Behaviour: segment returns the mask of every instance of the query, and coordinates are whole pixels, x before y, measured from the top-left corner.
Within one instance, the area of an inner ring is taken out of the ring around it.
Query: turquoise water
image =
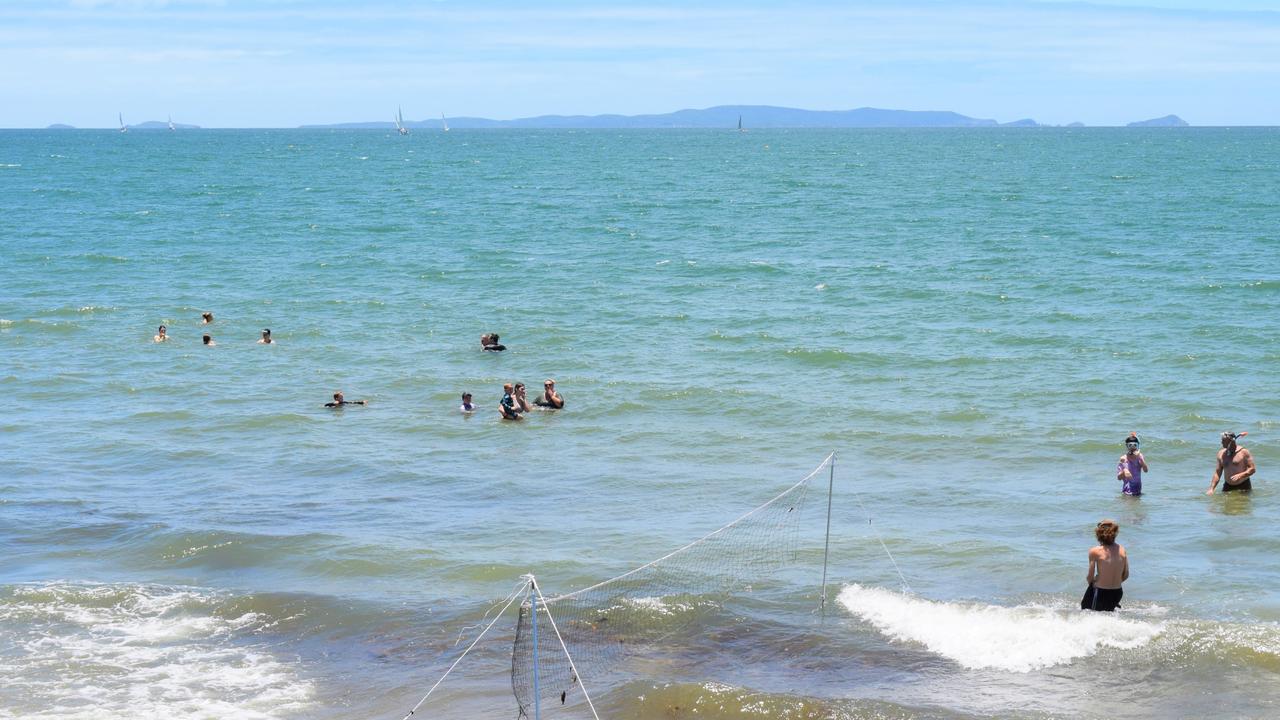
[[[0,717],[402,717],[457,656],[456,642],[529,571],[550,591],[571,591],[662,555],[774,496],[836,451],[830,612],[816,616],[822,529],[770,600],[733,597],[685,643],[588,685],[607,717],[912,717],[1273,716],[1280,711],[1280,513],[1273,477],[1280,380],[1280,131],[1272,129],[1034,130],[870,131],[460,131],[399,136],[378,131],[0,132],[0,390],[7,399],[0,431]],[[510,624],[501,623],[425,708],[444,717],[511,716]],[[1134,569],[1119,618],[1077,613],[1093,523],[1115,517]],[[1204,497],[1221,430],[1243,430],[1260,466],[1252,497]],[[502,424],[494,409],[506,380],[538,387],[555,377],[568,408]],[[1140,433],[1151,469],[1142,499],[1121,498],[1113,467],[1129,430]],[[335,412],[321,407],[336,388],[371,404]],[[499,331],[508,353],[479,353],[479,334]],[[468,389],[484,411],[464,417],[455,408]],[[911,589],[905,590],[874,534],[890,547]],[[174,340],[150,342],[162,322]],[[278,344],[254,344],[265,326]]]

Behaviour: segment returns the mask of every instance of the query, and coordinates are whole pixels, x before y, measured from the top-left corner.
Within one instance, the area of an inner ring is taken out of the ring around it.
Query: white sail
[[[449,127],[446,120],[443,111],[441,117],[443,129],[444,133],[449,131]]]
[[[122,112],[118,114],[120,127],[119,132],[126,133],[128,130],[127,126],[123,122]]]
[[[398,105],[396,117],[396,126],[397,130],[400,135],[405,135],[409,134],[408,129],[404,126],[403,121],[401,108]]]
[[[748,131],[743,127],[742,121],[742,117],[743,116],[739,115],[738,120],[738,125],[737,129],[739,133],[744,133]]]
[[[169,116],[168,119],[168,130],[171,132],[175,131],[175,126],[172,120],[171,116]]]

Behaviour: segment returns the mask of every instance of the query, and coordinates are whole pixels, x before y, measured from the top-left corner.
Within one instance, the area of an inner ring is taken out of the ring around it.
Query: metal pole
[[[824,547],[824,557],[822,587],[822,595],[820,607],[825,611],[825,604],[827,597],[827,576],[829,549],[830,532],[832,501],[832,497],[834,478],[835,452],[831,453],[831,460],[829,478],[829,486],[826,528],[826,537]]]
[[[533,681],[535,708],[535,720],[540,720],[540,701],[539,656],[537,617],[538,597],[536,591],[531,594],[532,649],[533,659]],[[530,585],[536,590],[535,582],[531,576]]]

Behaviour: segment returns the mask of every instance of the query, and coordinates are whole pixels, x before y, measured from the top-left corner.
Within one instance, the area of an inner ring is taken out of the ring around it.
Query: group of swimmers
[[[168,342],[171,338],[168,334],[167,325],[161,324],[157,330],[157,334],[153,337],[153,341],[157,343]],[[261,333],[261,338],[256,342],[259,344],[274,344],[270,329],[264,328]],[[210,333],[205,332],[202,336],[202,345],[210,347],[217,346]],[[214,321],[214,317],[212,312],[205,312],[201,314],[202,320],[201,325],[211,325]]]
[[[1089,549],[1086,579],[1088,587],[1081,602],[1081,609],[1109,612],[1119,608],[1123,594],[1122,583],[1130,577],[1126,548],[1115,542],[1120,527],[1114,520],[1104,519],[1095,526],[1095,536],[1099,544]],[[1217,452],[1216,463],[1206,494],[1213,495],[1222,481],[1221,491],[1248,493],[1252,490],[1251,478],[1256,472],[1256,464],[1250,451],[1236,442],[1248,433],[1227,431],[1221,434],[1222,449]],[[1139,449],[1140,441],[1134,432],[1125,439],[1126,451],[1117,464],[1117,480],[1121,481],[1123,494],[1133,496],[1142,495],[1142,472],[1150,471],[1146,459]]]
[[[504,383],[503,394],[499,404],[499,415],[503,420],[518,421],[534,407],[551,410],[563,409],[565,405],[564,397],[556,390],[556,380],[549,378],[544,381],[544,392],[530,403],[524,383]],[[487,333],[481,336],[481,350],[489,352],[505,351],[506,347],[499,343],[499,335],[495,333]],[[340,408],[350,405],[368,405],[368,400],[346,400],[342,391],[334,392],[332,401],[325,403],[326,408]],[[459,410],[466,415],[476,411],[480,408],[473,401],[473,395],[469,392],[462,392]]]

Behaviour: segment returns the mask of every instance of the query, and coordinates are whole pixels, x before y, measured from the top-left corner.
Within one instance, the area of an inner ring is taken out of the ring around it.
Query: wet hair
[[[272,333],[270,329],[263,329],[262,334],[266,336],[268,336]]]
[[[334,400],[336,400],[343,395],[342,391],[336,391],[333,395]]]
[[[202,342],[205,344],[210,344],[212,341],[211,335],[207,334],[206,334],[202,336]]]
[[[464,392],[461,396],[464,400],[472,396],[472,394],[468,392]]]
[[[1100,543],[1108,546],[1114,544],[1115,540],[1120,528],[1118,524],[1114,521],[1109,519],[1104,519],[1097,524],[1095,528],[1095,536]]]
[[[158,328],[158,332],[164,333],[167,329],[166,325],[161,324]]]
[[[213,319],[213,314],[210,312],[204,312],[206,313],[202,313],[202,318],[207,321],[212,321]]]
[[[1138,444],[1140,443],[1139,439],[1135,433],[1130,433],[1125,440],[1125,444],[1132,443]]]

